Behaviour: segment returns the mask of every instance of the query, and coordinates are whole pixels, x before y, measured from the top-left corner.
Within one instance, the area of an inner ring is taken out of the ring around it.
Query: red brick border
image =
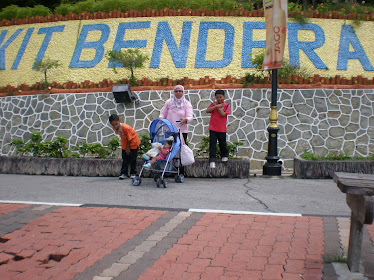
[[[88,80],[78,83],[71,81],[61,84],[54,81],[48,89],[43,89],[42,84],[38,82],[31,86],[24,84],[16,87],[11,85],[0,88],[0,97],[12,95],[26,95],[43,94],[66,93],[108,92],[112,92],[112,86],[118,83],[104,79],[103,81],[96,83]],[[176,84],[182,84],[187,89],[245,88],[242,84],[245,78],[234,78],[229,75],[224,78],[217,79],[206,76],[197,80],[186,77],[174,80],[167,78],[157,81],[153,81],[147,78],[137,81],[142,86],[135,86],[131,89],[135,91],[150,90],[171,90]],[[279,88],[284,89],[302,89],[317,88],[340,89],[363,89],[374,88],[374,78],[370,79],[359,76],[353,77],[349,80],[338,75],[331,78],[326,78],[315,75],[307,79],[295,75],[286,80],[280,79],[279,84]],[[247,88],[271,88],[271,84],[269,83],[269,79],[265,79],[263,84],[248,84]],[[127,79],[123,79],[121,83],[125,84],[129,83]]]

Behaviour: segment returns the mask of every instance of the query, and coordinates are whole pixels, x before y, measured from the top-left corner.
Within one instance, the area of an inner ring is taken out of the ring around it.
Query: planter
[[[110,177],[119,175],[122,162],[122,159],[107,159],[85,158],[78,159],[72,158],[46,158],[28,157],[0,156],[0,173],[36,175],[53,175],[76,176],[106,176]],[[185,167],[185,173],[186,177],[206,178],[210,177],[215,178],[249,178],[249,169],[250,163],[248,159],[230,159],[226,164],[218,163],[216,169],[210,169],[208,159],[196,159],[195,164]],[[143,161],[139,159],[137,163],[137,170],[140,171]],[[142,177],[150,177],[150,172],[147,171],[143,173]]]
[[[306,179],[322,179],[333,178],[335,172],[348,172],[353,173],[374,174],[374,161],[353,161],[346,161],[342,160],[338,161],[312,161],[306,160],[299,158],[294,158],[294,173],[297,178]]]

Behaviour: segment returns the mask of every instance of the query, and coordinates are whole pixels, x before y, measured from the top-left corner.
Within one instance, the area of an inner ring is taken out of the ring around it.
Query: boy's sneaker
[[[144,168],[149,169],[151,168],[151,164],[149,163],[147,163],[143,165]]]
[[[131,174],[130,177],[132,179],[136,178],[136,174]]]
[[[143,154],[142,157],[144,160],[149,160],[150,158],[145,154]]]
[[[222,157],[221,161],[223,162],[227,162],[228,161],[228,157]]]
[[[215,162],[210,162],[210,168],[216,168],[216,166]]]
[[[128,176],[124,174],[121,174],[119,177],[120,180],[127,179],[128,179]]]

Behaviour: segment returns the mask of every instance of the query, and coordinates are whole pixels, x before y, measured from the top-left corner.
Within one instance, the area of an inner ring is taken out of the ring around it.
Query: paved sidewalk
[[[343,255],[348,245],[349,219],[342,217],[285,216],[207,213],[100,207],[62,207],[47,205],[4,204],[0,205],[0,280],[22,279],[26,280],[39,279],[67,280],[158,279],[218,279],[222,280],[247,279],[302,279],[306,280],[329,279],[374,279],[374,225],[367,226],[365,230],[361,274],[350,274],[345,264],[327,262]]]

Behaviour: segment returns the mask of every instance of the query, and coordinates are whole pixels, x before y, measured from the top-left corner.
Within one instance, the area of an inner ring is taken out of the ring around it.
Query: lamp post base
[[[267,162],[263,165],[263,175],[270,176],[281,176],[281,165],[278,163],[279,157],[274,157],[271,159],[268,155],[266,158]]]
[[[277,134],[280,128],[276,127],[268,127],[269,137],[269,141],[268,154],[265,159],[267,160],[263,167],[263,175],[272,176],[281,176],[281,164],[278,162],[280,158],[278,157],[277,152]]]

